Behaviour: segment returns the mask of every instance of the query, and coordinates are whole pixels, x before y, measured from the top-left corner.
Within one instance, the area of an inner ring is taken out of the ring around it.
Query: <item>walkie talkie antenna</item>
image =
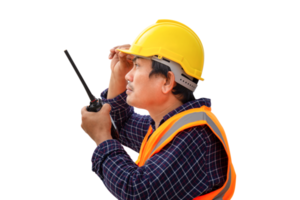
[[[91,101],[89,106],[86,107],[86,110],[90,112],[96,112],[100,111],[103,105],[103,103],[101,99],[97,99],[93,96],[85,82],[75,64],[72,59],[67,50],[64,51],[74,69],[82,83]],[[117,127],[114,122],[110,115],[109,116],[111,120],[111,134],[114,139],[118,139],[119,137],[119,133]]]
[[[83,90],[85,95],[89,101],[89,102],[93,102],[96,100],[95,96],[92,92],[91,86],[89,85],[87,81],[83,75],[82,71],[80,70],[78,65],[73,56],[69,50],[70,49],[63,49],[62,51],[66,59],[69,63],[70,67],[72,70]]]

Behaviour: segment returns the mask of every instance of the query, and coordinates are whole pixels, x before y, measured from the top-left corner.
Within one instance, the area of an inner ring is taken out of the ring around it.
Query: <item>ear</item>
[[[170,71],[169,71],[167,75],[168,75],[168,78],[164,80],[166,80],[164,85],[163,86],[163,91],[165,94],[171,91],[172,93],[172,89],[176,86],[175,77],[174,73]]]

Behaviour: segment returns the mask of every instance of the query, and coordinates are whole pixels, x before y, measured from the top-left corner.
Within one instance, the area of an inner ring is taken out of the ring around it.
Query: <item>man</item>
[[[109,56],[111,60],[111,76],[109,88],[101,94],[103,102],[106,103],[98,113],[87,112],[85,106],[82,110],[82,127],[96,143],[97,147],[92,158],[93,170],[100,178],[112,194],[119,199],[230,199],[233,195],[235,184],[235,172],[232,165],[227,141],[224,130],[216,118],[210,111],[210,100],[205,98],[195,100],[193,92],[197,86],[198,80],[203,80],[201,76],[203,64],[203,49],[200,39],[190,28],[178,22],[170,20],[159,20],[140,34],[132,46],[128,45],[119,46],[112,49]],[[133,162],[123,148],[121,143],[140,153],[137,161]],[[112,138],[110,130],[111,126],[110,113],[119,131],[120,136],[118,140]],[[150,116],[144,116],[134,113],[132,106],[145,109],[149,112]]]

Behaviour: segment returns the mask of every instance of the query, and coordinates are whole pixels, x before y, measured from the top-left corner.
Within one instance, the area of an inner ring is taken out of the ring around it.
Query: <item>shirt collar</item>
[[[204,105],[204,106],[211,107],[211,103],[210,99],[206,98],[201,98],[199,99],[195,99],[197,100],[190,101],[186,103],[165,115],[161,121],[160,122],[159,126],[161,125],[167,120],[173,116],[184,111],[194,108],[199,108]],[[154,132],[155,128],[155,123],[153,119],[151,117],[150,120],[150,124]]]

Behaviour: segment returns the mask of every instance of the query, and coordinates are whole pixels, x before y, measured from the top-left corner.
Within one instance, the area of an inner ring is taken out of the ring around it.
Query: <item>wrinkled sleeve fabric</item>
[[[146,134],[149,127],[151,117],[148,115],[140,115],[134,112],[134,108],[126,103],[126,98],[127,96],[125,92],[112,99],[107,99],[107,95],[108,89],[107,89],[101,93],[101,96],[103,103],[107,103],[111,105],[111,110],[110,114],[114,122],[118,129],[119,133],[119,137],[118,141],[137,152],[139,152],[143,139]]]
[[[119,199],[192,199],[204,193],[209,187],[209,176],[206,172],[207,166],[206,164],[207,140],[202,136],[207,134],[205,127],[195,127],[181,132],[167,145],[159,152],[149,159],[144,166],[138,167],[124,150],[120,142],[116,140],[108,140],[100,144],[95,150],[92,158],[93,170],[101,179],[105,185],[114,196]]]

